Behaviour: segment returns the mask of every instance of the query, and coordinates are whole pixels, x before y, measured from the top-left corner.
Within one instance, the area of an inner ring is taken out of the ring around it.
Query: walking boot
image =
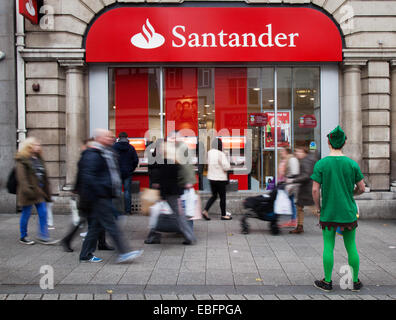
[[[297,225],[296,229],[290,231],[289,233],[292,234],[299,234],[304,233],[304,230],[302,225]]]

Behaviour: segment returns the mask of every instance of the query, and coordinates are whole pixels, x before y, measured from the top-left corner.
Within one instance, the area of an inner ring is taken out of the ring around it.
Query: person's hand
[[[293,183],[293,179],[291,179],[287,178],[285,182],[287,183],[285,184],[292,184]]]
[[[193,185],[191,184],[186,184],[185,187],[185,189],[188,189],[193,188]]]
[[[319,208],[314,208],[313,213],[315,216],[320,217],[321,209]]]
[[[154,184],[152,184],[152,188],[157,189],[161,188],[160,187],[160,185],[156,183]]]

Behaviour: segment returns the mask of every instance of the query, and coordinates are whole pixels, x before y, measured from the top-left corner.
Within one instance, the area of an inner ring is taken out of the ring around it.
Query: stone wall
[[[35,136],[41,141],[43,148],[43,156],[45,160],[50,180],[53,193],[58,194],[65,181],[65,82],[65,74],[62,68],[59,67],[57,62],[29,62],[26,65],[26,121],[28,136]],[[33,84],[40,84],[40,91],[33,91]]]
[[[16,79],[15,65],[14,18],[15,7],[13,1],[0,1],[0,49],[5,55],[5,59],[0,61],[0,212],[15,212],[16,206],[16,201],[15,196],[8,194],[6,187],[6,182],[9,174],[14,164],[14,157],[16,150],[16,87],[15,83]]]

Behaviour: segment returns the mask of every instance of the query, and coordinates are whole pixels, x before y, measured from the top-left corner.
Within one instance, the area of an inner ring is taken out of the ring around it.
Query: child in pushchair
[[[243,203],[245,209],[247,209],[247,212],[243,214],[241,221],[242,233],[247,235],[249,232],[249,226],[246,220],[250,217],[257,218],[261,220],[270,222],[271,234],[275,235],[279,234],[278,217],[276,213],[274,213],[274,203],[276,199],[277,195],[277,188],[275,188],[269,193],[258,196],[246,198]]]

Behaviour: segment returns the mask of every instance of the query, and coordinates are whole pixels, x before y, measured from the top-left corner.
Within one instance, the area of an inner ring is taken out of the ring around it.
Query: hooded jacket
[[[25,206],[32,205],[44,202],[50,202],[51,200],[50,186],[48,178],[46,169],[44,170],[43,183],[44,183],[43,187],[40,187],[38,178],[35,172],[35,170],[32,164],[31,159],[18,153],[15,158],[16,162],[17,195],[18,203],[19,206]],[[38,157],[39,161],[41,162],[44,168],[45,168],[44,160],[39,156]]]
[[[139,159],[136,151],[134,147],[130,145],[128,139],[122,139],[113,145],[113,149],[117,152],[118,156],[118,161],[119,167],[121,174],[121,178],[124,179],[132,175],[139,163]]]

